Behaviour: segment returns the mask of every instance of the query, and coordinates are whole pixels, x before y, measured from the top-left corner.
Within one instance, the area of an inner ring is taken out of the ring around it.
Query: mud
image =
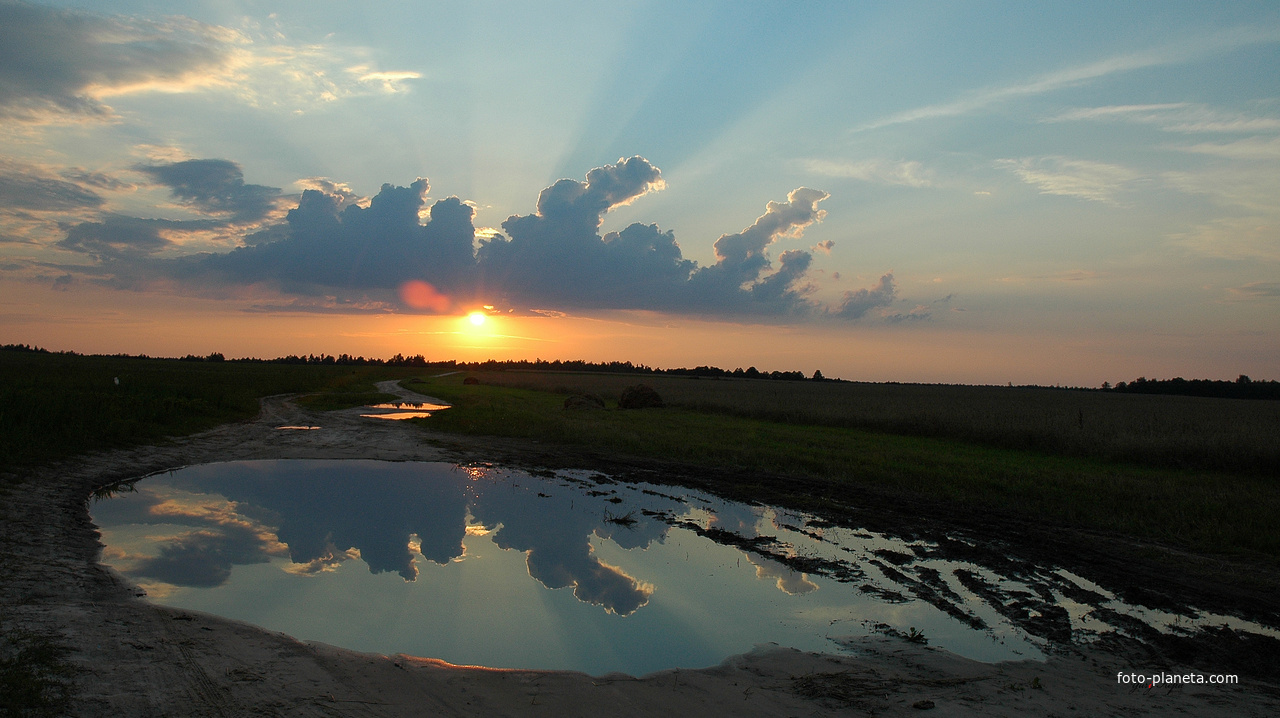
[[[856,506],[817,496],[799,480],[702,470],[550,448],[527,442],[436,435],[406,424],[360,418],[361,409],[317,414],[301,410],[286,397],[264,398],[259,419],[152,446],[94,454],[24,472],[24,483],[0,500],[0,631],[44,636],[64,648],[75,675],[70,713],[83,716],[230,715],[332,716],[467,715],[846,715],[852,710],[880,715],[1011,715],[1077,712],[1082,715],[1280,715],[1276,640],[1223,628],[1186,635],[1144,635],[1145,641],[1111,635],[1091,646],[1061,640],[1061,622],[1043,592],[1010,596],[974,577],[973,584],[1027,630],[1059,643],[1048,662],[978,663],[895,637],[875,637],[851,642],[852,655],[831,656],[768,647],[700,671],[666,671],[641,678],[459,667],[426,658],[361,654],[296,639],[218,617],[152,605],[130,584],[98,563],[101,546],[86,506],[92,494],[141,475],[199,463],[259,459],[371,459],[508,463],[523,468],[593,468],[615,478],[692,486],[736,499],[787,505],[816,514],[833,525],[858,526],[920,540],[927,555],[982,556],[980,563],[1031,576],[1043,564],[1059,564],[1129,600],[1175,612],[1191,605],[1277,626],[1276,571],[1102,535],[1046,529],[1005,517],[974,517],[890,495],[863,495]],[[1117,683],[1116,672],[1187,669],[1242,675],[1238,685],[1137,686]],[[935,575],[911,569],[912,556],[879,556],[878,568],[902,573],[912,593],[937,605],[954,603]],[[406,401],[432,401],[390,385]],[[305,431],[276,430],[281,426],[320,427]]]

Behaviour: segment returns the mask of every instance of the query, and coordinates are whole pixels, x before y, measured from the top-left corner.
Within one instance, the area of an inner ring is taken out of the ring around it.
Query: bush
[[[640,384],[627,387],[621,393],[619,400],[619,408],[626,409],[659,408],[664,406],[662,399],[654,389],[646,385]]]

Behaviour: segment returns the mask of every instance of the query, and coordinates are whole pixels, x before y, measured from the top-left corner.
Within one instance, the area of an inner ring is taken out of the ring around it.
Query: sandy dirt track
[[[359,409],[312,415],[283,397],[264,398],[260,418],[155,446],[95,454],[30,471],[26,484],[0,500],[0,610],[3,627],[51,635],[74,650],[70,657],[78,672],[73,713],[82,716],[540,716],[733,716],[920,715],[1205,716],[1280,715],[1280,697],[1275,686],[1244,679],[1236,686],[1137,687],[1117,684],[1116,672],[1150,670],[1101,651],[1073,651],[1042,662],[983,664],[891,638],[860,638],[847,656],[808,654],[781,648],[760,649],[711,669],[667,671],[641,678],[459,667],[424,658],[362,654],[313,643],[209,615],[151,605],[134,586],[97,563],[101,548],[85,502],[94,490],[115,481],[192,464],[247,459],[313,459],[454,460],[459,455],[417,427],[360,417]],[[448,437],[447,443],[483,454],[486,442]],[[381,387],[416,401],[427,400],[391,384]],[[320,425],[313,431],[277,430],[281,425]]]

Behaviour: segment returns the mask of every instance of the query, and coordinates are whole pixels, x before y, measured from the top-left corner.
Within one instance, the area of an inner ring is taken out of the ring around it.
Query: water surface
[[[92,508],[106,546],[102,560],[142,586],[155,602],[228,616],[296,636],[362,651],[435,657],[459,664],[642,674],[665,668],[710,666],[764,642],[827,652],[842,650],[840,639],[872,632],[921,633],[929,643],[983,661],[1039,657],[1050,640],[1078,640],[1139,622],[1165,631],[1232,621],[1220,616],[1167,614],[1125,604],[1099,586],[1061,570],[1009,561],[985,566],[943,555],[934,544],[827,525],[802,513],[731,502],[695,490],[617,482],[590,472],[547,472],[540,476],[495,467],[409,462],[280,460],[200,465],[148,478]]]

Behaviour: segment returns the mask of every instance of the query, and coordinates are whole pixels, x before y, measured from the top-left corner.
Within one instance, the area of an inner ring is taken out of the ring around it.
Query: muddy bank
[[[706,483],[710,490],[759,485],[704,473],[702,478],[657,464],[627,467],[604,457],[576,456],[516,442],[489,442],[431,435],[400,423],[359,418],[360,409],[317,415],[302,411],[281,396],[263,401],[263,413],[256,421],[226,426],[164,445],[92,455],[35,470],[18,490],[3,498],[0,514],[0,628],[46,635],[72,650],[67,658],[76,672],[72,713],[85,716],[221,715],[654,715],[662,713],[720,715],[847,715],[850,711],[912,716],[932,706],[931,715],[1013,715],[1076,711],[1084,715],[1275,715],[1280,709],[1274,686],[1251,677],[1234,686],[1166,686],[1151,688],[1116,683],[1116,673],[1172,667],[1168,652],[1124,642],[1090,649],[1064,649],[1047,662],[978,663],[891,637],[857,640],[850,655],[805,654],[785,649],[759,650],[708,670],[663,672],[642,678],[456,667],[423,658],[360,654],[315,644],[212,616],[151,605],[132,586],[96,563],[101,548],[86,507],[86,496],[110,482],[191,464],[252,459],[504,460],[531,466],[589,462],[603,470],[637,472],[652,482]],[[1165,582],[1157,591],[1172,596],[1178,585]],[[278,426],[320,426],[315,430],[278,430]],[[890,523],[893,514],[877,509],[878,521]],[[870,510],[866,507],[849,507],[850,515]]]

